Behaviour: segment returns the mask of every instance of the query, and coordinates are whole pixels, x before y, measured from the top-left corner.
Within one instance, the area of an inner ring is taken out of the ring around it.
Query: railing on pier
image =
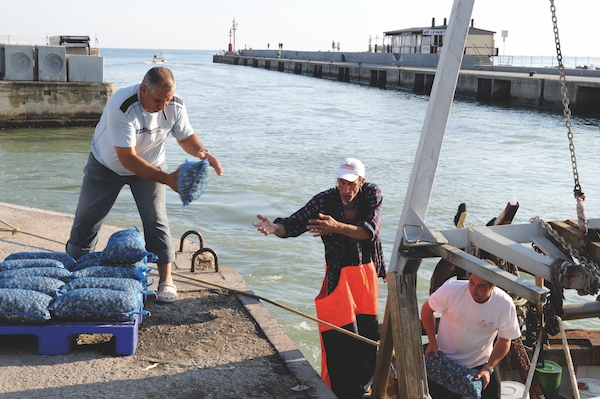
[[[494,53],[493,49],[488,46],[484,44],[484,47],[477,47],[473,44],[471,47],[472,53],[476,60],[479,65],[493,65],[492,60]],[[465,51],[466,54],[466,48]]]

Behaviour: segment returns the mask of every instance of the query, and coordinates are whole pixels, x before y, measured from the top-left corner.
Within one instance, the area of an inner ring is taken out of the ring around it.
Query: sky
[[[104,0],[100,1],[62,0],[1,0],[0,42],[6,41],[36,44],[44,44],[46,36],[65,35],[89,35],[93,42],[96,37],[100,48],[144,48],[165,51],[171,49],[214,50],[227,49],[234,17],[236,22],[235,49],[251,48],[255,49],[276,48],[281,42],[286,50],[313,51],[330,51],[332,41],[340,42],[341,51],[367,51],[370,39],[381,44],[383,32],[415,27],[428,27],[434,17],[437,24],[442,24],[444,18],[449,18],[454,0],[407,0],[371,2],[352,0],[306,0],[302,1],[274,0],[176,0],[167,1],[147,0]],[[514,55],[551,56],[556,54],[549,0],[475,0],[472,16],[475,27],[496,32],[495,37],[499,55]],[[595,44],[596,26],[600,16],[600,0],[555,0],[563,56],[600,56],[600,48]],[[508,31],[508,37],[503,41],[502,30]]]

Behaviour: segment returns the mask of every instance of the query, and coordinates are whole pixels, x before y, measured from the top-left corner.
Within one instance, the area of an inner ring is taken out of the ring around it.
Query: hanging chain
[[[577,292],[584,294],[592,295],[597,293],[600,288],[600,276],[599,267],[595,262],[588,260],[585,256],[581,255],[578,251],[553,229],[551,225],[537,216],[529,220],[532,223],[537,223],[541,225],[555,241],[559,243],[565,251],[568,251],[572,258],[577,259],[585,277],[585,287]],[[566,274],[567,268],[575,266],[572,262],[566,261],[565,260],[559,268],[558,274],[561,279]]]
[[[556,10],[554,3],[554,0],[550,0],[551,5],[550,8],[552,15],[553,29],[554,33],[558,64],[558,70],[560,74],[561,93],[563,97],[562,102],[564,108],[563,113],[566,118],[566,126],[568,130],[569,147],[570,151],[575,186],[574,187],[575,198],[583,195],[579,181],[579,177],[575,153],[575,148],[573,138],[571,116],[571,111],[569,108],[569,100],[567,95],[568,91],[567,90],[564,72],[564,66],[562,60],[562,55],[559,34],[557,23]]]
[[[569,147],[571,159],[574,181],[574,194],[577,203],[576,206],[579,230],[580,234],[584,235],[588,234],[587,218],[585,214],[585,208],[584,206],[585,196],[581,189],[575,153],[575,148],[573,138],[571,116],[571,111],[569,107],[568,91],[566,85],[559,34],[557,22],[556,11],[554,0],[550,0],[554,35],[557,54],[558,68],[560,76],[561,92],[563,97],[562,102],[564,108],[563,113],[566,119],[566,125],[568,132]]]

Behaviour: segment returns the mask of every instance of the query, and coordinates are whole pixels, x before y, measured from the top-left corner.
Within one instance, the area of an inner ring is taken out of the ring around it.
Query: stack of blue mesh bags
[[[111,236],[105,249],[101,252],[96,252],[84,255],[76,261],[66,254],[50,252],[27,252],[13,253],[0,262],[0,324],[41,324],[48,321],[93,322],[123,322],[135,320],[139,314],[143,314],[144,295],[149,293],[147,277],[150,268],[147,262],[156,262],[156,256],[146,251],[143,235],[136,229],[118,231]]]

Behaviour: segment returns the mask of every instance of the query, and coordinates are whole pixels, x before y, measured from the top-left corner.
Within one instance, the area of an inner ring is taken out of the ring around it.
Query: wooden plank
[[[388,273],[389,301],[390,313],[393,329],[393,337],[398,373],[398,398],[411,399],[427,397],[428,393],[427,382],[421,339],[421,329],[416,292],[416,278],[416,272],[402,276],[398,273]],[[405,260],[410,263],[420,263],[421,259],[416,260]]]
[[[389,297],[384,315],[380,337],[380,344],[378,352],[378,356],[374,374],[374,379],[372,387],[372,397],[376,399],[381,399],[385,398],[387,388],[390,365],[393,354],[393,337],[390,316]]]
[[[553,221],[549,224],[564,238],[566,242],[570,244],[581,253],[585,252],[585,256],[596,263],[600,263],[600,243],[591,241],[580,235],[578,228],[571,226],[569,222]]]
[[[412,211],[424,224],[431,195],[440,154],[462,60],[468,29],[473,8],[474,0],[454,0],[443,49],[435,76],[422,131],[397,231],[390,262],[388,277],[388,294],[394,344],[398,368],[398,387],[399,397],[410,399],[428,397],[427,383],[421,341],[421,325],[419,317],[416,289],[417,271],[422,259],[405,259],[399,251],[404,244],[403,228],[407,223],[407,217]],[[378,362],[383,363],[383,356],[378,356]],[[381,364],[378,370],[384,370]]]
[[[453,100],[463,55],[473,7],[474,0],[455,0],[453,5],[442,51],[436,72],[411,175],[407,188],[406,195],[390,263],[390,271],[397,271],[401,264],[398,260],[398,254],[403,238],[403,229],[409,212],[414,211],[421,220],[425,221],[446,129]]]

